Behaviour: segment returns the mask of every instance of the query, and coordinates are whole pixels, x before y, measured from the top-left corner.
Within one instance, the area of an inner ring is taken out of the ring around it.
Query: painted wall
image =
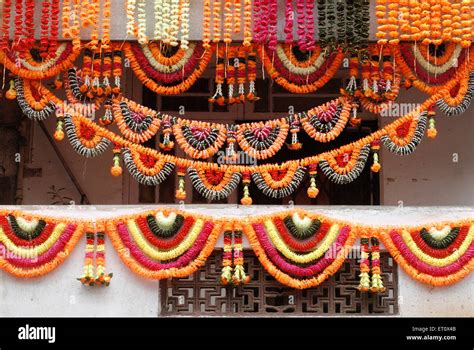
[[[81,240],[72,253],[61,266],[51,273],[43,277],[25,280],[18,279],[4,273],[0,273],[0,316],[135,316],[156,317],[160,313],[159,282],[146,280],[133,274],[120,260],[110,243],[106,244],[107,271],[115,274],[108,288],[93,288],[82,286],[75,278],[81,275],[85,240]],[[441,288],[428,287],[413,280],[401,270],[399,276],[399,302],[400,316],[474,316],[474,275],[472,274],[453,286]],[[334,218],[375,225],[419,224],[440,220],[455,220],[473,216],[474,208],[439,207],[409,208],[385,207],[306,207],[305,209],[316,211]],[[61,210],[56,207],[25,207],[21,209],[53,216],[64,216],[89,219],[123,215],[150,209],[145,206],[133,206],[77,207],[73,210],[65,208]],[[243,216],[256,213],[263,214],[287,209],[287,207],[263,206],[256,208],[210,205],[212,206],[195,206],[186,206],[186,210],[213,216],[222,215],[223,211],[229,216]]]

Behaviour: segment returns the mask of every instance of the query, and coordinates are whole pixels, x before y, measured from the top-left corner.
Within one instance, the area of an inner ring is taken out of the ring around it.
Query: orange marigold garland
[[[264,193],[267,196],[274,198],[282,198],[287,197],[295,191],[303,180],[305,173],[305,168],[299,166],[295,163],[291,163],[286,166],[278,166],[266,165],[262,166],[260,170],[252,173],[252,178],[258,189]]]
[[[232,266],[233,262],[232,233],[233,233],[231,224],[227,223],[224,228],[224,239],[223,237],[224,243],[222,260],[221,279],[221,284],[226,285],[232,283],[232,274],[233,270]]]
[[[242,205],[251,205],[252,203],[252,199],[250,196],[249,186],[251,181],[251,175],[248,171],[244,171],[242,174],[242,182],[244,186],[243,191],[243,196],[240,201]]]
[[[181,200],[185,200],[186,198],[185,185],[185,180],[186,168],[184,167],[178,167],[177,169],[178,183],[178,187],[175,194],[176,199]]]
[[[225,103],[225,99],[222,91],[226,73],[225,72],[226,67],[225,58],[225,47],[217,47],[217,53],[216,51],[217,57],[216,68],[215,79],[216,89],[214,94],[209,100],[210,103],[215,103],[220,106],[223,106]]]
[[[361,292],[366,292],[370,290],[370,279],[369,275],[370,271],[369,248],[369,238],[364,237],[360,239],[360,250],[361,254],[360,259],[360,272],[359,276],[360,278],[360,282],[358,288]]]
[[[316,198],[319,193],[319,191],[316,184],[317,170],[317,164],[310,164],[308,167],[308,172],[310,179],[310,185],[307,190],[307,193],[308,197],[312,199]]]
[[[472,70],[469,74],[469,80],[461,79],[450,91],[449,95],[445,96],[438,101],[437,102],[437,107],[445,114],[449,116],[454,116],[462,114],[469,108],[472,99],[474,95],[474,73]]]
[[[243,230],[241,225],[237,223],[235,226],[233,234],[233,257],[234,271],[232,279],[234,285],[242,285],[247,284],[250,280],[250,276],[246,274],[244,267],[244,262],[243,247],[242,240]]]
[[[150,186],[156,186],[165,180],[171,173],[174,169],[174,165],[171,163],[163,159],[158,159],[150,154],[135,152],[125,147],[122,151],[123,160],[126,167],[134,179],[139,183]]]
[[[205,198],[212,200],[221,200],[229,197],[239,184],[241,179],[241,174],[234,172],[231,170],[223,171],[216,167],[216,169],[209,169],[205,170],[189,167],[187,171],[193,185],[197,192]]]

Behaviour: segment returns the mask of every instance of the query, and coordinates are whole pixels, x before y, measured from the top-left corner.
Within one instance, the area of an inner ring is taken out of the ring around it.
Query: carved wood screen
[[[207,315],[211,316],[238,315],[242,316],[283,315],[398,315],[398,278],[396,264],[388,253],[381,252],[381,263],[386,291],[380,294],[362,293],[356,289],[359,282],[358,275],[359,267],[356,259],[348,259],[337,273],[318,287],[305,290],[297,290],[284,286],[272,278],[263,268],[254,254],[246,249],[244,253],[246,263],[245,268],[252,278],[251,282],[245,286],[229,287],[220,285],[221,250],[214,252],[207,261],[206,265],[188,278],[160,281],[161,303],[161,315],[167,316],[186,315]]]

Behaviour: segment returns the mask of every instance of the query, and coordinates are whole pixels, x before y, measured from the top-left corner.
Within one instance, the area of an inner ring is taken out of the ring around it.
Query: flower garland
[[[298,167],[297,164],[290,164],[288,167],[267,165],[262,167],[258,172],[253,172],[251,176],[258,189],[264,193],[267,196],[274,198],[285,198],[292,194],[298,187],[304,178],[305,170],[303,167]]]
[[[295,171],[301,167],[309,167],[314,176],[314,167],[317,163],[329,179],[341,183],[347,183],[353,180],[361,172],[370,152],[372,144],[394,129],[405,123],[414,119],[418,115],[428,110],[432,105],[450,90],[454,86],[454,82],[449,84],[443,89],[428,99],[414,110],[405,116],[400,118],[376,132],[357,141],[332,151],[322,153],[314,156],[301,159],[288,161],[279,165],[263,165],[249,166],[230,164],[219,164],[219,169],[223,171],[231,171],[241,173],[244,186],[244,196],[241,203],[250,204],[251,200],[248,187],[252,173],[261,173],[267,180],[272,177],[267,171],[280,171],[278,178],[289,169]],[[201,170],[216,169],[216,164],[180,158],[170,155],[165,155],[153,150],[130,142],[99,126],[92,121],[72,110],[43,86],[33,82],[33,85],[40,93],[66,111],[72,114],[76,123],[80,122],[86,132],[85,136],[92,137],[92,141],[86,139],[88,145],[103,139],[109,140],[117,147],[125,147],[135,154],[143,154],[147,156],[147,162],[151,165],[168,163],[178,168],[180,175],[180,188],[184,186],[184,176],[186,169],[190,167]],[[275,182],[276,187],[280,183],[281,179]],[[310,193],[315,193],[313,185]],[[146,170],[150,167],[145,167],[139,171]],[[264,182],[271,185],[271,180]],[[278,187],[271,189],[279,191]]]
[[[16,51],[5,51],[5,49],[0,50],[0,62],[13,74],[22,78],[29,79],[40,80],[52,78],[64,71],[70,69],[79,55],[81,51],[74,51],[71,43],[63,43],[58,45],[57,49],[46,58],[41,61],[36,61],[27,51],[23,57],[17,56]]]
[[[189,276],[205,263],[207,258],[215,248],[219,236],[224,232],[224,257],[223,282],[238,284],[248,282],[249,278],[243,269],[242,235],[246,236],[254,252],[266,270],[280,282],[292,288],[304,289],[319,285],[340,269],[357,238],[361,238],[361,282],[359,289],[365,291],[384,292],[380,266],[379,239],[397,263],[415,280],[435,286],[450,285],[462,279],[474,269],[474,222],[470,219],[454,222],[439,222],[412,227],[368,226],[331,218],[299,209],[259,216],[224,218],[213,218],[172,209],[161,208],[156,210],[115,218],[102,219],[92,224],[89,220],[56,219],[14,211],[5,210],[0,213],[0,247],[8,253],[0,255],[0,268],[17,277],[29,278],[46,274],[55,268],[66,259],[80,238],[86,234],[86,254],[84,274],[81,279],[84,284],[108,284],[112,275],[105,272],[104,240],[107,235],[120,257],[132,271],[146,278],[158,279]],[[94,254],[96,267],[94,272]]]
[[[216,154],[224,144],[226,139],[226,128],[220,124],[209,123],[197,121],[191,121],[183,119],[178,119],[172,126],[176,141],[186,154],[196,159],[204,159],[209,158]]]
[[[149,214],[144,214],[137,217],[118,219],[107,223],[107,231],[113,245],[118,252],[128,251],[130,254],[120,254],[121,258],[128,267],[134,272],[144,277],[156,279],[175,277],[185,277],[196,271],[206,260],[213,250],[218,237],[221,231],[222,224],[213,222],[208,218],[196,215],[182,213],[185,219],[191,216],[194,221],[193,227],[189,228],[189,233],[183,241],[165,251],[158,250],[146,239],[137,222],[141,218],[145,217]]]
[[[416,120],[407,121],[393,128],[388,128],[388,133],[380,138],[381,141],[388,150],[399,155],[406,155],[412,153],[421,142],[427,125],[427,114],[422,112]]]
[[[320,142],[330,142],[339,136],[345,128],[350,117],[351,111],[353,107],[352,102],[350,99],[341,98],[341,99],[331,101],[322,106],[316,108],[303,115],[301,124],[306,133],[314,139]]]
[[[15,81],[16,99],[21,109],[23,114],[27,117],[32,120],[44,120],[48,118],[55,110],[55,104],[49,101],[43,97],[38,96],[34,96],[33,91],[30,90],[28,85],[23,87],[23,80],[17,77],[16,76]]]
[[[369,34],[370,16],[369,12],[370,4],[370,0],[353,0],[349,1],[325,0],[317,0],[319,39],[319,44],[323,47],[327,47],[332,51],[339,48],[356,52],[366,47],[368,43]],[[309,24],[305,23],[306,27]]]
[[[64,115],[64,124],[67,136],[71,145],[76,152],[84,157],[91,158],[95,157],[103,153],[111,145],[111,141],[106,138],[99,135],[97,133],[94,129],[82,121],[74,120],[70,114],[66,113]]]
[[[151,65],[144,53],[140,47],[127,42],[123,46],[123,51],[125,56],[129,61],[132,69],[139,80],[151,90],[158,94],[170,95],[173,94],[179,94],[189,89],[203,73],[209,63],[212,56],[213,48],[205,50],[200,56],[199,53],[199,45],[196,46],[197,49],[193,51],[194,55],[193,61],[194,65],[187,65],[189,70],[185,76],[178,73],[179,68],[174,72],[179,74],[172,78],[174,82],[181,81],[174,85],[162,85],[165,83],[157,79],[164,76],[159,74],[155,67]]]
[[[241,149],[251,156],[257,159],[266,159],[272,157],[276,152],[280,150],[283,145],[288,134],[289,126],[285,119],[247,124],[242,124],[237,127],[236,134],[236,139]]]
[[[457,85],[452,88],[449,95],[444,97],[437,102],[438,108],[445,114],[449,116],[453,116],[463,114],[469,108],[472,99],[474,95],[474,73],[472,70],[469,75],[469,81],[463,80],[459,81]]]
[[[396,63],[406,80],[406,83],[409,87],[411,84],[420,90],[428,94],[434,94],[441,87],[451,81],[460,72],[468,79],[469,70],[473,67],[473,53],[466,49],[462,49],[460,45],[444,43],[433,47],[430,51],[429,46],[418,45],[405,43],[393,48],[393,51]]]
[[[84,223],[75,223],[57,219],[47,219],[13,211],[3,211],[0,216],[0,249],[4,252],[0,257],[0,268],[9,273],[17,277],[30,278],[44,275],[50,272],[60,265],[69,255],[84,232]]]
[[[224,172],[217,169],[215,170],[200,170],[189,167],[187,171],[193,185],[196,190],[205,198],[212,200],[220,200],[229,197],[232,192],[236,189],[241,179],[241,174],[232,172],[228,170]]]
[[[144,185],[155,186],[164,181],[171,173],[174,169],[174,165],[172,163],[161,160],[159,161],[152,157],[146,154],[141,154],[128,149],[123,149],[122,154],[125,165],[132,176],[136,181]]]
[[[376,13],[378,26],[376,35],[379,40],[379,44],[383,45],[388,43],[392,45],[398,45],[400,39],[404,41],[419,41],[425,45],[433,44],[438,45],[445,41],[450,41],[460,44],[466,48],[471,45],[472,33],[472,5],[469,0],[455,1],[452,2],[447,0],[439,1],[397,1],[377,0]]]
[[[341,50],[334,50],[327,58],[321,50],[317,56],[319,59],[314,59],[313,64],[307,68],[301,67],[296,67],[292,64],[293,60],[288,57],[288,50],[284,50],[291,47],[284,44],[275,45],[275,52],[268,45],[265,50],[259,50],[260,57],[268,73],[275,82],[287,90],[293,93],[311,93],[317,90],[326,84],[334,76],[342,62],[344,55]],[[283,57],[282,52],[285,53]]]
[[[368,158],[370,150],[370,145],[366,145],[359,149],[353,149],[349,151],[338,150],[332,153],[332,156],[319,162],[319,166],[324,175],[330,180],[338,184],[346,184],[350,183],[360,176],[364,168]]]
[[[128,103],[123,101],[119,102],[116,98],[113,103],[113,107],[114,118],[121,133],[129,140],[135,143],[144,143],[156,135],[161,125],[161,120],[157,116],[156,112],[143,106],[133,104],[130,100]]]

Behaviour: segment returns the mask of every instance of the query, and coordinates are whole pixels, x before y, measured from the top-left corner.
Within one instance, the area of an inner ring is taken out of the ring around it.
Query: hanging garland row
[[[380,168],[378,151],[381,144],[386,145],[388,149],[398,154],[409,154],[419,143],[427,124],[425,114],[429,110],[429,127],[427,133],[429,137],[437,136],[431,106],[442,97],[454,84],[438,93],[432,96],[419,107],[407,115],[398,119],[384,128],[354,143],[315,156],[283,163],[279,165],[271,164],[248,166],[209,163],[179,158],[169,155],[160,154],[154,150],[134,144],[99,126],[89,119],[73,111],[44,87],[38,86],[39,92],[64,110],[64,115],[59,114],[58,125],[65,124],[66,131],[75,150],[86,156],[95,156],[103,152],[110,143],[114,143],[114,165],[112,169],[112,175],[121,175],[119,162],[121,149],[124,154],[124,163],[134,178],[145,184],[155,185],[162,181],[175,167],[179,178],[179,187],[175,196],[179,199],[185,199],[184,184],[186,171],[190,168],[212,175],[212,182],[196,181],[197,176],[191,171],[193,184],[203,192],[202,186],[209,190],[210,196],[225,188],[219,195],[227,194],[230,188],[235,187],[236,178],[228,177],[232,173],[241,173],[244,186],[244,194],[241,201],[244,205],[252,203],[248,187],[250,180],[254,181],[259,189],[266,194],[278,198],[286,197],[296,189],[302,180],[304,173],[308,170],[311,180],[308,195],[315,198],[318,191],[314,180],[317,167],[332,181],[343,184],[351,182],[360,175],[371,150],[373,154],[372,171],[378,172]]]
[[[368,226],[331,218],[299,209],[262,216],[250,216],[242,218],[216,218],[172,209],[163,208],[136,214],[90,222],[86,220],[59,219],[6,210],[0,212],[0,247],[5,253],[0,256],[0,268],[16,277],[29,278],[46,274],[60,265],[72,251],[78,240],[85,234],[86,244],[83,274],[77,280],[86,285],[109,285],[112,275],[105,270],[105,239],[108,238],[124,263],[135,273],[146,278],[159,279],[187,277],[201,267],[215,248],[219,237],[223,234],[224,242],[221,283],[238,285],[248,283],[251,277],[244,271],[243,236],[247,239],[252,249],[267,272],[281,283],[293,288],[304,289],[319,285],[338,271],[359,238],[361,253],[359,290],[384,293],[383,274],[380,264],[380,241],[400,266],[415,280],[435,286],[446,286],[457,282],[474,270],[474,223],[471,218],[463,221],[431,223],[413,227]]]
[[[444,42],[451,42],[455,44],[459,44],[466,49],[471,45],[473,22],[473,8],[472,1],[468,0],[445,0],[437,1],[433,0],[425,1],[398,1],[377,0],[376,9],[376,14],[378,27],[376,35],[381,45],[387,44],[398,45],[400,41],[409,41],[420,42],[425,45],[439,45]]]

